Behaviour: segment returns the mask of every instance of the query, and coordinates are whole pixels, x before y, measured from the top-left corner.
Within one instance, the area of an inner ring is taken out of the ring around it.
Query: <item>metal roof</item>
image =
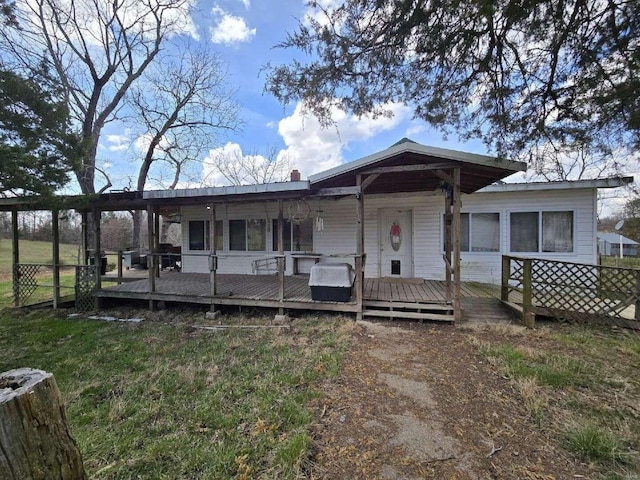
[[[309,181],[298,181],[290,182],[283,182],[249,185],[212,187],[187,189],[165,190],[158,190],[144,191],[143,196],[144,200],[161,199],[184,198],[203,197],[228,197],[250,195],[258,195],[270,193],[299,192],[304,192],[309,190]]]
[[[511,183],[493,184],[479,190],[478,193],[512,192],[521,191],[567,190],[572,189],[607,188],[617,188],[633,183],[634,177],[630,176],[625,177],[613,177],[600,179],[565,181],[552,181],[540,182],[518,183]]]
[[[597,232],[597,238],[613,244],[620,244],[620,234],[611,232]],[[622,236],[622,241],[623,245],[638,245],[639,243],[635,241],[624,236]]]

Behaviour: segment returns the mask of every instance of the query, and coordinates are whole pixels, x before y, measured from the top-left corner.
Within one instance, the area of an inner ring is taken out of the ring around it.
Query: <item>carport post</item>
[[[154,210],[152,204],[147,204],[147,219],[148,241],[147,267],[148,271],[149,291],[149,309],[153,312],[155,309],[155,304],[152,296],[155,291],[155,279],[153,247],[155,243],[154,236]]]
[[[284,228],[283,199],[278,199],[278,251],[277,264],[278,270],[279,292],[279,302],[283,305],[285,292],[285,268],[284,245]],[[279,314],[284,316],[284,309],[281,305],[279,309]]]
[[[19,269],[19,242],[18,219],[18,212],[17,207],[13,207],[11,212],[12,216],[12,267],[14,306],[16,307],[20,306],[20,283],[18,267]]]
[[[94,245],[95,249],[94,258],[94,265],[96,268],[96,291],[101,289],[101,274],[102,266],[101,243],[101,210],[98,208],[94,208],[93,212],[94,232]],[[100,299],[96,294],[95,299],[95,309],[100,309]]]
[[[58,210],[51,210],[52,230],[52,247],[53,269],[53,308],[57,309],[60,302],[60,266],[59,243],[59,214]]]
[[[215,300],[217,293],[217,279],[216,277],[218,265],[218,260],[216,246],[216,206],[214,203],[210,203],[206,206],[209,212],[209,231],[205,233],[205,239],[208,234],[209,242],[209,260],[210,282],[210,310],[206,314],[206,319],[215,319],[220,315],[220,311],[216,310]]]

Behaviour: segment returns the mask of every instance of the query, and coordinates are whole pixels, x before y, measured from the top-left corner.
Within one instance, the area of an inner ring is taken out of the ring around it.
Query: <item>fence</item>
[[[622,326],[629,328],[640,329],[640,269],[634,269],[582,264],[544,259],[503,256],[501,297],[502,301],[514,304],[522,310],[522,322],[529,327],[535,325],[535,315],[539,314],[575,322],[591,322]]]
[[[95,303],[94,294],[97,285],[96,276],[96,265],[58,265],[39,263],[22,263],[14,265],[13,272],[13,302],[15,306],[44,305],[51,304],[56,309],[60,304],[75,300],[77,308],[85,310],[92,309]],[[68,274],[69,270],[74,274]]]

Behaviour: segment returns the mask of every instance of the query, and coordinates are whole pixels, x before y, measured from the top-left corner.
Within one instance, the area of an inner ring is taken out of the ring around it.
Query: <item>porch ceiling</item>
[[[354,186],[358,175],[367,176],[382,170],[381,175],[366,188],[367,194],[382,194],[403,192],[434,191],[441,185],[441,179],[434,171],[438,169],[444,171],[457,167],[461,167],[461,192],[471,193],[518,171],[524,171],[526,167],[525,163],[455,151],[428,147],[409,141],[405,141],[369,157],[337,167],[333,169],[311,177],[311,186],[314,191],[321,189]],[[407,167],[405,171],[383,172],[387,167]],[[420,166],[433,169],[420,170]]]

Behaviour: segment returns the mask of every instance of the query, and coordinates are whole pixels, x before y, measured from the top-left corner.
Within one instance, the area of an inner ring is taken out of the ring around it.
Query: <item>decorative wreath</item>
[[[288,207],[288,216],[291,223],[298,225],[302,224],[310,215],[310,207],[306,201],[302,199],[298,200],[298,201],[290,203]]]

